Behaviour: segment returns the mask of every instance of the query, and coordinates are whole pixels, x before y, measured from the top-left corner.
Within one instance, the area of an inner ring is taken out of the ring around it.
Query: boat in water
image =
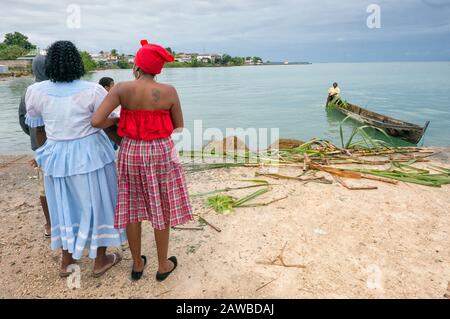
[[[330,101],[327,100],[326,109],[333,109],[361,123],[371,126],[379,128],[385,131],[388,135],[399,138],[417,145],[422,138],[430,122],[428,120],[423,127],[387,116],[374,112],[368,110],[353,104],[344,101],[340,98],[334,98]]]

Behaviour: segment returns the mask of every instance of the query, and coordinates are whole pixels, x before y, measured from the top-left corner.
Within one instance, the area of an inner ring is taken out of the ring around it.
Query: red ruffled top
[[[140,140],[150,140],[166,138],[170,136],[174,130],[172,121],[169,110],[129,110],[122,107],[120,114],[120,119],[117,132],[119,136]]]

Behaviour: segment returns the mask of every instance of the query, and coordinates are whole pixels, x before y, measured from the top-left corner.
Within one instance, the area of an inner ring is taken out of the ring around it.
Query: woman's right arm
[[[112,126],[118,124],[120,118],[114,117],[108,117],[114,110],[116,108],[120,105],[120,97],[118,91],[121,83],[117,83],[106,96],[100,105],[95,111],[91,119],[91,126],[98,128],[107,128]]]

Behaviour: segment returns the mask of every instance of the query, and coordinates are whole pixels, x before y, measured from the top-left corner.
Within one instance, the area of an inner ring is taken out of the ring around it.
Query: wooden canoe
[[[422,138],[430,122],[428,120],[423,127],[418,125],[406,122],[368,110],[353,104],[345,102],[338,98],[328,102],[326,106],[332,108],[353,119],[364,124],[376,127],[384,130],[388,135],[402,139],[417,145]]]

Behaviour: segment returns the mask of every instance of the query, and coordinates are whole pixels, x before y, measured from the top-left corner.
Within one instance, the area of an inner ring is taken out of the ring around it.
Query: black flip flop
[[[172,261],[174,265],[174,267],[171,271],[164,273],[157,272],[156,275],[156,280],[160,282],[164,281],[176,268],[177,266],[177,258],[174,256],[171,257],[167,259],[171,261]]]
[[[140,280],[143,274],[144,269],[141,272],[137,272],[132,269],[131,275],[131,279],[134,281]],[[142,255],[141,257],[144,261],[144,268],[147,262],[147,260],[146,256]]]

